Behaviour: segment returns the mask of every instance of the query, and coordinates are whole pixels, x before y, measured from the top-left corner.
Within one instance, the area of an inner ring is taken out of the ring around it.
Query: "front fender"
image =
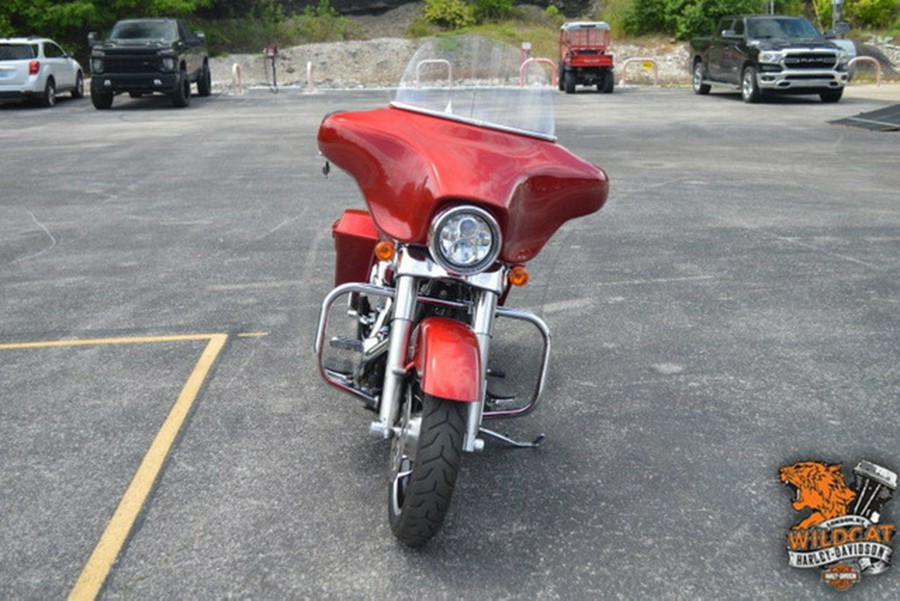
[[[483,387],[483,373],[478,341],[471,327],[456,320],[438,317],[429,317],[419,323],[413,336],[413,347],[410,354],[413,365],[420,379],[420,386],[425,394],[445,399],[463,402],[476,402],[481,399]]]

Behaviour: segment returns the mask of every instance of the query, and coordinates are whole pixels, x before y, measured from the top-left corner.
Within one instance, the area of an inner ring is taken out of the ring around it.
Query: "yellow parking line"
[[[228,334],[199,334],[193,335],[91,339],[0,344],[0,349],[18,349],[148,342],[160,342],[208,340],[207,345],[134,475],[126,491],[69,595],[70,600],[91,600],[96,598],[112,567],[131,531],[159,475],[170,450],[207,376],[228,338]]]
[[[156,342],[170,342],[204,340],[210,340],[217,336],[227,336],[223,334],[191,334],[189,335],[147,336],[141,337],[119,337],[88,339],[79,339],[10,343],[0,343],[0,350],[59,347],[68,346],[79,346],[113,344],[145,343]]]

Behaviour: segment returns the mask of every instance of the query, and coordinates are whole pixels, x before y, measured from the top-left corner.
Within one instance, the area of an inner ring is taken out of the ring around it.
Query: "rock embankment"
[[[280,50],[275,62],[275,77],[279,86],[313,87],[317,89],[350,89],[392,87],[398,83],[409,60],[420,45],[420,41],[400,38],[379,38],[374,40],[310,44]],[[651,45],[617,44],[612,46],[619,72],[619,79],[624,73],[629,83],[654,83],[658,77],[659,85],[686,85],[689,81],[687,69],[688,52],[685,44],[668,44],[659,43]],[[212,75],[215,89],[220,92],[238,92],[241,84],[245,88],[272,85],[271,68],[260,53],[255,55],[228,55],[212,59]],[[651,59],[656,65],[656,73],[640,60],[624,69],[625,61],[630,58]]]
[[[278,85],[317,89],[349,89],[394,87],[399,81],[407,63],[420,44],[420,40],[403,38],[410,24],[421,14],[423,3],[408,3],[380,15],[364,15],[353,17],[369,40],[311,44],[282,49],[275,61],[275,75]],[[690,84],[688,65],[689,52],[687,43],[655,38],[636,41],[613,41],[611,50],[615,56],[618,84],[624,78],[627,83],[640,85],[685,86]],[[261,53],[250,55],[229,55],[212,59],[213,86],[218,92],[235,93],[249,87],[272,85],[271,64],[267,65]],[[891,44],[891,40],[873,40],[873,44],[857,45],[858,53],[876,56],[882,62],[885,76],[895,76],[890,64],[900,64],[900,47]],[[556,57],[545,57],[555,61]]]

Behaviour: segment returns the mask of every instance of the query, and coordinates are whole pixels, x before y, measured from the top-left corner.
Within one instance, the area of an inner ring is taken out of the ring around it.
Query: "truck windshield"
[[[750,39],[818,39],[822,37],[809,20],[798,18],[784,18],[770,17],[748,20],[747,27],[747,34]]]
[[[156,41],[171,42],[177,40],[177,29],[173,21],[123,21],[116,24],[110,34],[109,39],[117,41],[150,40]]]

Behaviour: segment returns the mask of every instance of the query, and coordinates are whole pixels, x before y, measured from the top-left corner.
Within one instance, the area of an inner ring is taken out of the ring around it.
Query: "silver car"
[[[81,98],[84,93],[84,72],[77,61],[52,40],[45,38],[31,37],[27,38],[0,38],[0,100],[14,99],[37,103],[45,107],[55,106],[57,93],[70,92],[73,98]]]

